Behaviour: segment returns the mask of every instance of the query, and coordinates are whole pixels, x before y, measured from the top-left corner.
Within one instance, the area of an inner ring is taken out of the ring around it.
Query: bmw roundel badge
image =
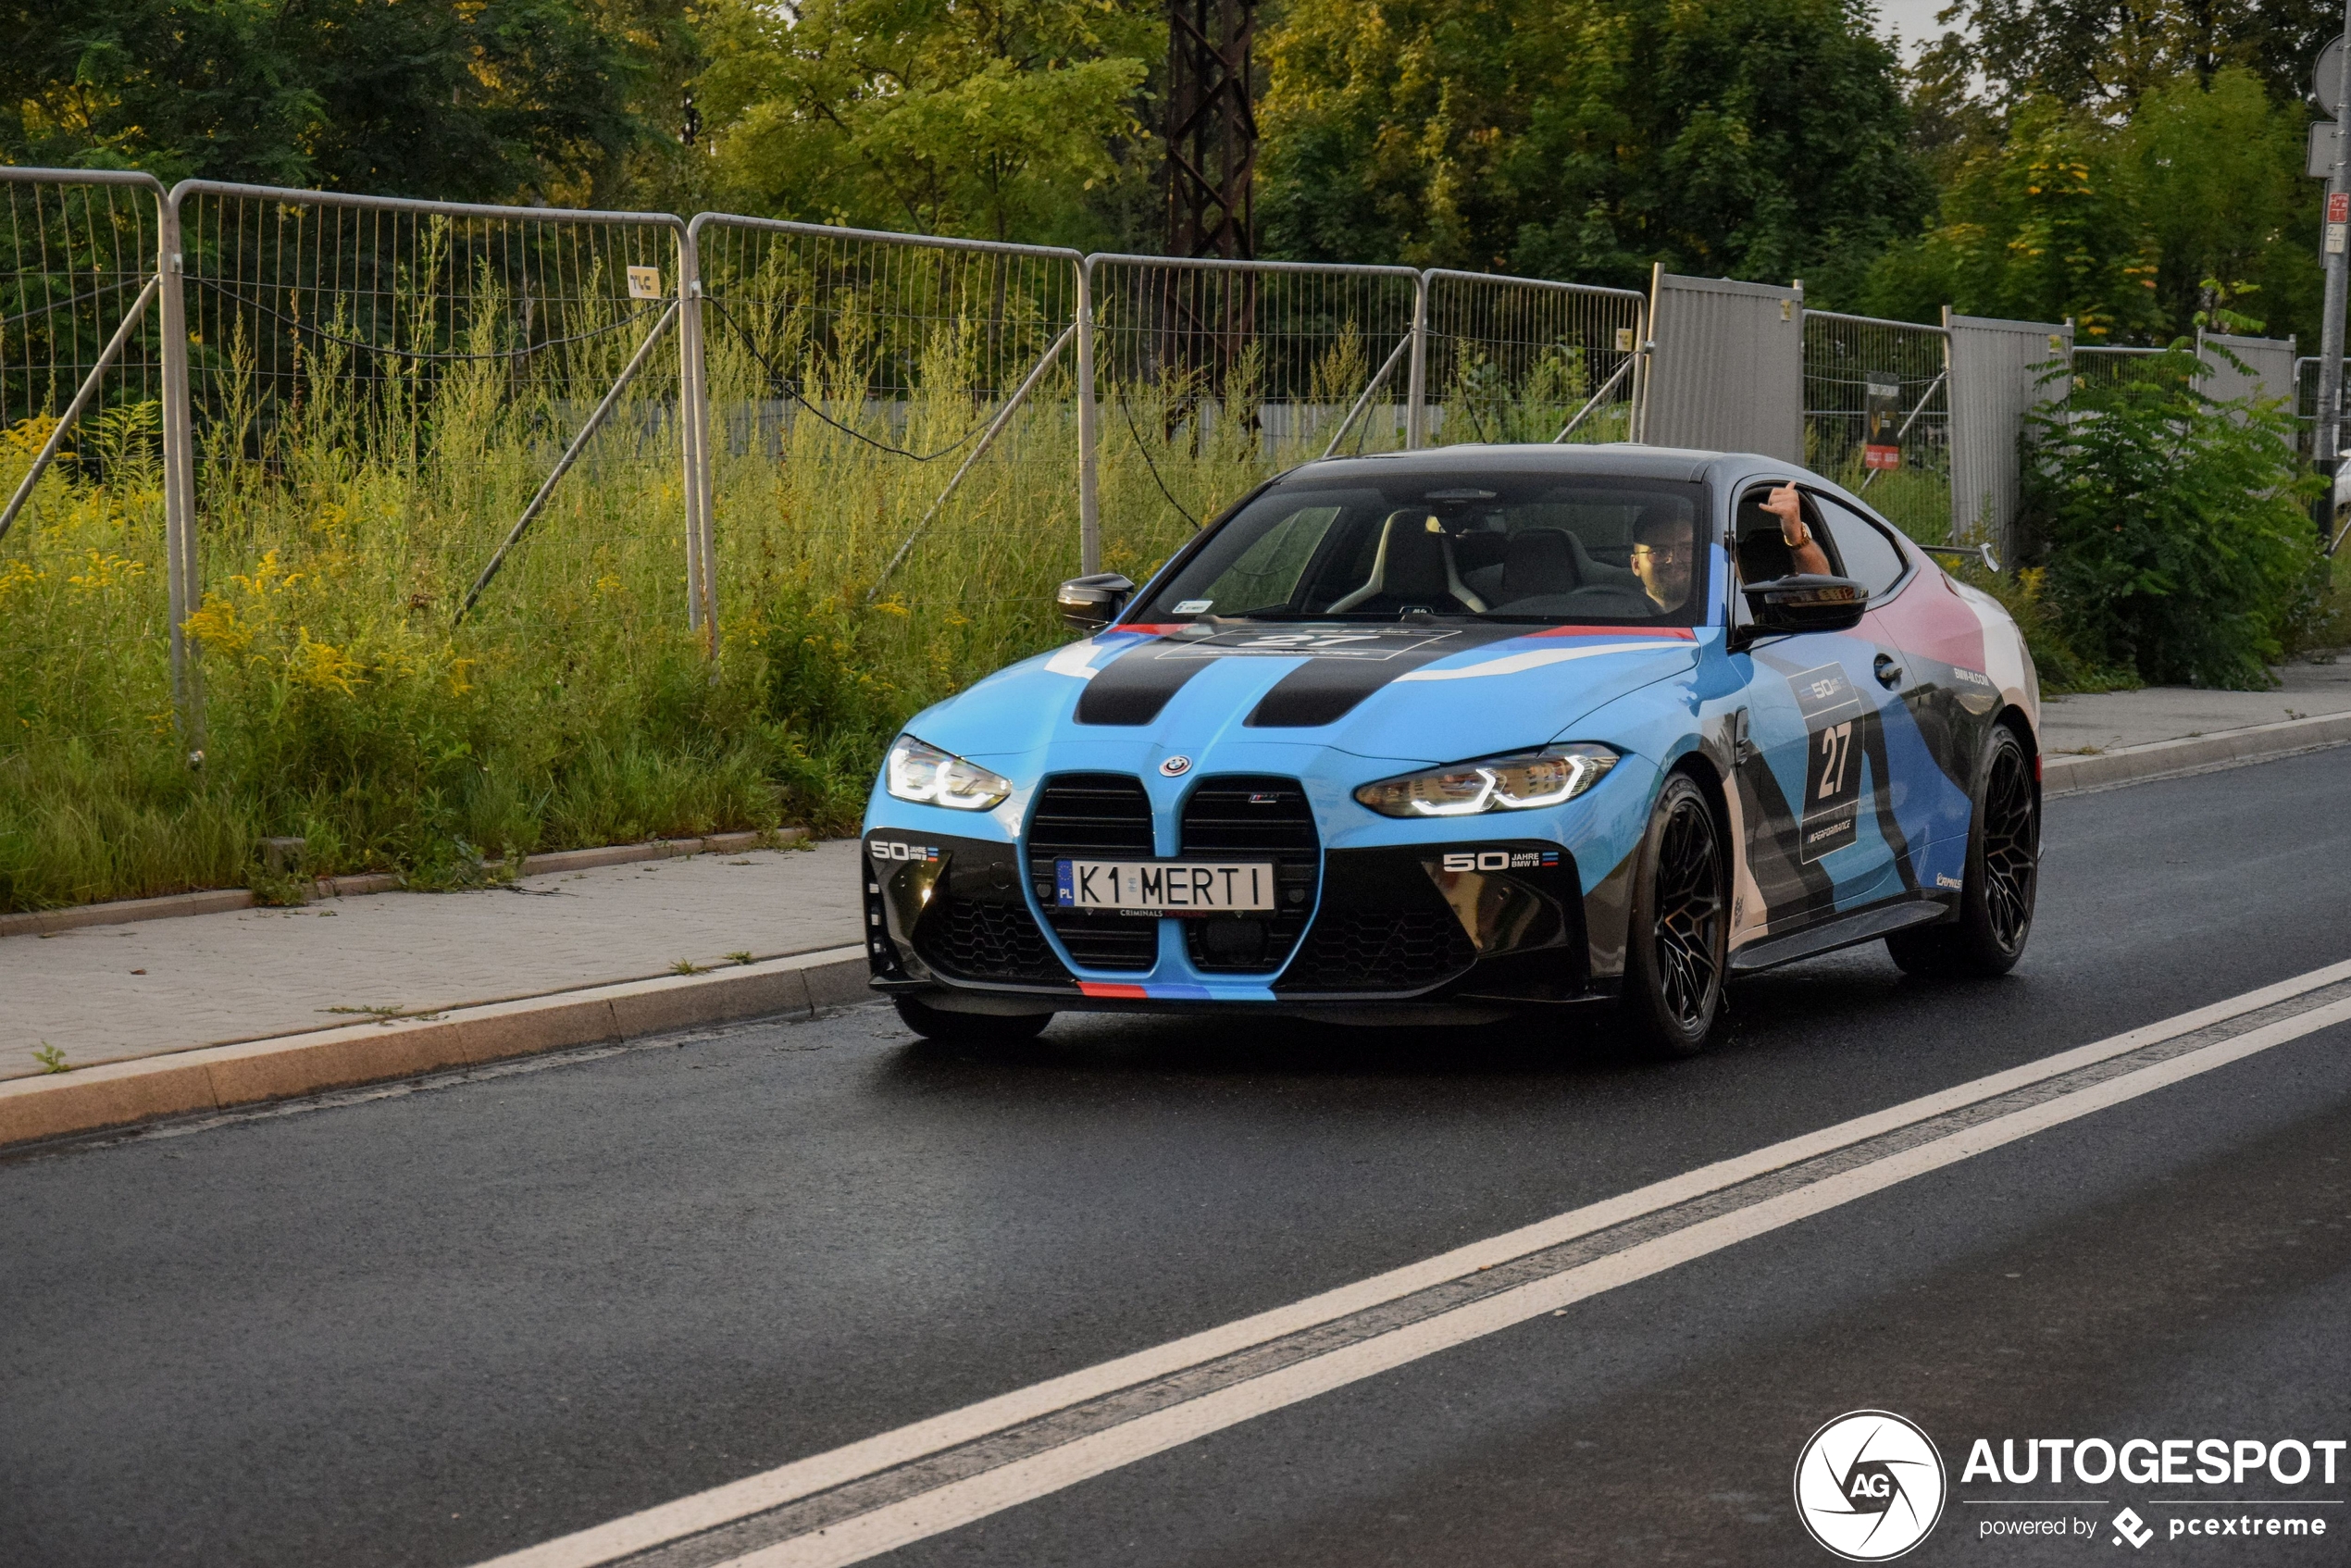
[[[1173,778],[1180,776],[1188,771],[1192,762],[1187,755],[1177,754],[1167,757],[1159,765],[1159,771],[1164,776]]]

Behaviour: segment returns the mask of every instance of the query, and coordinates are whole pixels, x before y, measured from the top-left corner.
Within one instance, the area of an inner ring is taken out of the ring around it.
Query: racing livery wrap
[[[1075,1008],[1228,1008],[1356,1019],[1465,1016],[1681,988],[1701,1039],[1724,977],[1883,937],[1922,965],[2020,900],[2027,922],[2037,834],[2037,680],[2008,616],[1835,485],[1756,456],[1597,446],[1462,448],[1305,465],[1218,519],[1096,633],[996,673],[912,719],[870,796],[865,883],[874,982],[915,1020],[1028,1019]],[[1791,484],[1835,572],[1793,575],[1768,493]],[[1759,582],[1789,603],[1849,599],[1842,614],[1764,604]]]

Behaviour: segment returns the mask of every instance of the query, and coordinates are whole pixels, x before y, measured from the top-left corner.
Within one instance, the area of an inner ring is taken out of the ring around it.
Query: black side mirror
[[[1136,589],[1131,580],[1117,573],[1100,573],[1069,579],[1060,586],[1055,599],[1064,625],[1088,633],[1098,631],[1115,619]]]
[[[1749,625],[1734,629],[1734,652],[1761,635],[1847,630],[1858,624],[1867,609],[1867,591],[1857,581],[1837,577],[1798,574],[1748,585],[1743,588],[1752,619]]]

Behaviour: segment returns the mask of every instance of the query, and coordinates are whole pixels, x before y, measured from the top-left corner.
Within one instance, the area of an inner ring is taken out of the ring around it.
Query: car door
[[[1896,698],[1879,678],[1881,648],[1863,626],[1843,632],[1766,636],[1732,657],[1735,676],[1744,683],[1747,737],[1736,773],[1754,888],[1774,929],[1799,925],[1899,890],[1908,844],[1891,811],[1892,780],[1884,737],[1883,709]],[[1760,508],[1771,481],[1743,489],[1734,515],[1737,575],[1748,582],[1786,574],[1792,565],[1776,519]],[[1835,542],[1822,521],[1818,496],[1805,494],[1807,521],[1836,567]],[[1734,594],[1733,624],[1744,617],[1745,601]]]
[[[1974,634],[1974,617],[1954,608],[1940,576],[1901,547],[1890,525],[1825,493],[1816,499],[1847,575],[1864,584],[1871,606],[1860,629],[1880,647],[1878,668],[1900,700],[1885,711],[1882,732],[1894,787],[1890,804],[1912,850],[1966,834],[1974,762],[1983,742],[1984,716],[1996,707],[1996,689],[1980,668],[1952,660],[1967,656],[1944,634],[1955,621]],[[1933,887],[1935,879],[1921,865],[1917,879]]]

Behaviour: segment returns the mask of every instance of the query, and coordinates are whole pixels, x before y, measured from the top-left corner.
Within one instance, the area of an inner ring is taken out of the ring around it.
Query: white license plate
[[[1275,870],[1272,863],[1123,862],[1063,859],[1056,862],[1057,904],[1065,908],[1110,910],[1153,914],[1175,914],[1238,911],[1272,911],[1275,907]]]

